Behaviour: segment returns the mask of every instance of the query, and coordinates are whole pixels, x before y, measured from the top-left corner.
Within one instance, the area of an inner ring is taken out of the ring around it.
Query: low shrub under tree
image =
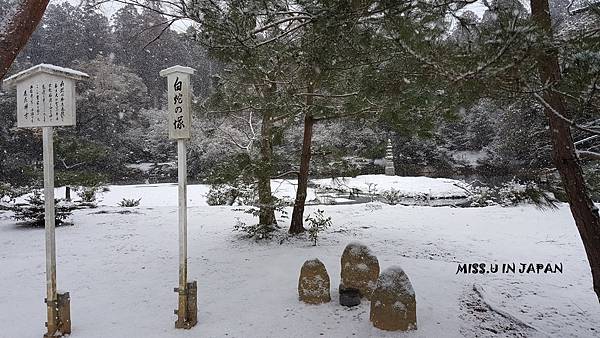
[[[25,204],[16,205],[12,208],[14,213],[13,218],[27,225],[35,227],[45,227],[45,202],[42,194],[38,191],[34,191],[27,199],[27,203]],[[68,206],[63,205],[61,201],[55,198],[55,225],[58,226],[69,224],[66,220],[72,214],[72,208]]]

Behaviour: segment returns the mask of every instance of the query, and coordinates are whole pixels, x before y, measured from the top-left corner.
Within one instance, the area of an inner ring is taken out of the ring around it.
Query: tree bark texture
[[[272,195],[271,186],[272,162],[272,129],[273,125],[272,116],[270,113],[265,111],[263,114],[261,126],[260,153],[260,162],[255,168],[255,173],[258,182],[257,184],[259,199],[259,224],[264,225],[270,225],[277,224],[275,216],[274,200]]]
[[[41,20],[48,4],[49,0],[22,0],[13,11],[8,13],[8,17],[4,23],[4,27],[0,27],[0,79],[4,78],[10,67],[21,50],[24,47]],[[1,25],[4,20],[0,20]]]

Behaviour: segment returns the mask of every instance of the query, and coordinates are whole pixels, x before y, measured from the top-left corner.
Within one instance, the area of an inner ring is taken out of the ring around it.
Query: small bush
[[[393,188],[389,189],[391,190],[386,190],[381,192],[381,197],[384,203],[390,204],[391,205],[395,205],[401,201],[402,195],[400,191]]]
[[[141,198],[137,199],[131,199],[123,198],[119,203],[118,205],[121,207],[136,207],[140,205]]]
[[[97,206],[98,198],[97,194],[105,188],[98,186],[93,186],[89,187],[82,187],[76,192],[80,200],[76,205],[80,208],[96,208]]]
[[[313,215],[309,215],[306,220],[309,224],[308,232],[309,238],[313,241],[313,245],[316,246],[319,233],[332,226],[331,217],[325,217],[324,211],[319,209]]]
[[[371,183],[367,183],[368,189],[368,196],[370,196],[371,201],[373,203],[377,193],[377,185],[379,184]]]
[[[264,225],[260,224],[248,225],[246,223],[242,222],[239,219],[233,229],[235,231],[242,232],[246,233],[248,238],[263,239],[271,239],[274,232],[281,228],[276,224]]]
[[[209,191],[207,194],[207,204],[212,206],[221,205],[228,205],[230,206],[235,204],[240,205],[247,205],[252,204],[256,197],[255,194],[255,190],[253,184],[249,184],[238,182],[231,185],[229,184],[212,184]]]
[[[15,212],[13,218],[19,221],[23,221],[25,224],[37,227],[45,227],[45,202],[42,194],[38,191],[34,191],[27,199],[27,204],[15,206],[11,209]],[[72,211],[70,207],[62,205],[61,201],[56,199],[55,202],[55,225],[58,226],[66,224],[65,220],[71,215]]]
[[[99,187],[94,186],[90,187],[81,187],[77,192],[78,197],[80,198],[82,202],[89,203],[93,203],[97,201],[97,193],[102,189]]]

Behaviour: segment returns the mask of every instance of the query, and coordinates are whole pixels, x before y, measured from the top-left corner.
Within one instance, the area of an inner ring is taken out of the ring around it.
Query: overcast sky
[[[110,1],[101,5],[100,7],[102,11],[106,16],[110,18],[114,13],[124,6],[123,4],[114,1]],[[182,21],[176,23],[172,25],[172,28],[177,31],[184,32],[189,25]],[[78,6],[83,2],[80,0],[50,0],[50,3],[54,3],[57,4],[62,3],[66,1],[70,2],[73,6]]]

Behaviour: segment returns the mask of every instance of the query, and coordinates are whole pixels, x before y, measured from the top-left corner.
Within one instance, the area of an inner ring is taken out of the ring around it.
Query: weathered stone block
[[[382,272],[377,281],[376,287],[372,295],[370,311],[370,319],[375,327],[385,330],[394,331],[402,331],[413,330],[417,328],[416,305],[416,301],[415,294],[410,281],[408,277],[400,267],[391,267]]]
[[[324,265],[319,259],[313,259],[305,262],[301,269],[298,287],[299,299],[305,303],[316,304],[326,303],[331,300],[330,293],[330,278]]]
[[[378,261],[375,255],[363,244],[354,242],[347,245],[341,257],[341,283],[344,288],[358,289],[362,297],[370,299],[372,291],[374,290],[380,269]]]

